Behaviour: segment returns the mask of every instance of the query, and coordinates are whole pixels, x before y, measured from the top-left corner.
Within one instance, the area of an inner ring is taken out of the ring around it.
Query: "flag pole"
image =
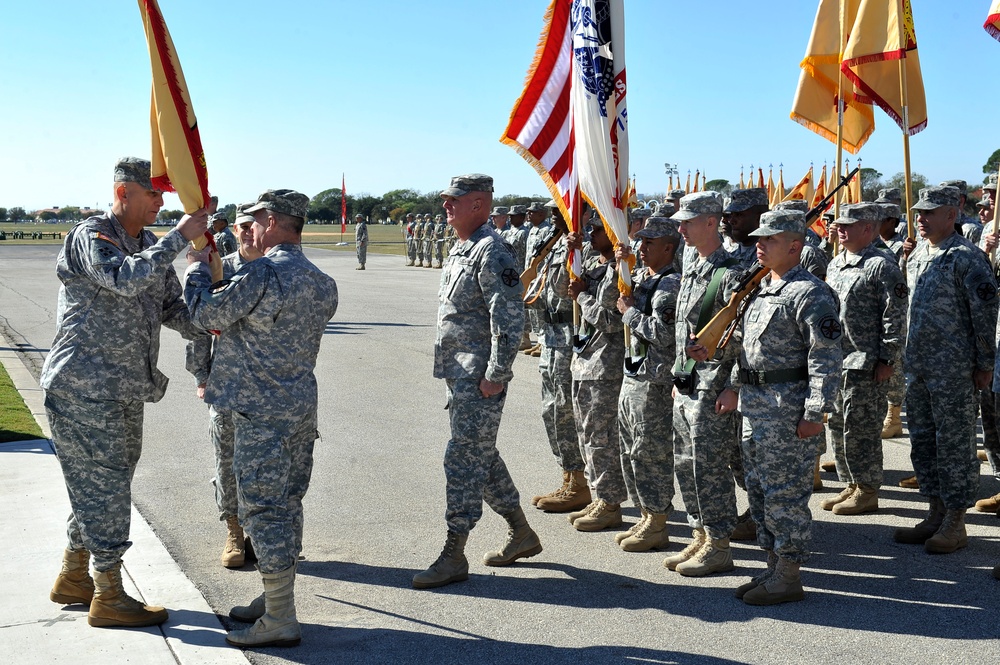
[[[907,234],[910,239],[914,238],[915,230],[911,210],[912,200],[909,134],[908,98],[906,67],[906,38],[904,25],[905,21],[903,0],[897,0],[898,8],[900,39],[903,56],[898,60],[903,128],[905,200],[905,211],[907,218]]]
[[[842,67],[844,50],[846,45],[844,0],[839,1],[839,25],[840,31],[838,61],[837,115],[837,136],[835,174],[836,182],[840,183],[842,176],[841,166],[843,159],[843,136],[844,114],[843,84],[844,80]],[[839,245],[837,241],[837,237],[827,229],[834,256],[839,253]],[[834,220],[840,217],[840,203],[841,197],[839,193],[834,199]]]

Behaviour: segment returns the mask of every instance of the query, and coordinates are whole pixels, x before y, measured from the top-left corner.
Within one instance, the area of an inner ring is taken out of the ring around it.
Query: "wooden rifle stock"
[[[520,278],[525,293],[527,293],[529,285],[534,281],[537,276],[539,266],[553,249],[556,243],[562,235],[562,231],[556,227],[553,235],[531,260],[526,269],[521,273]]]
[[[698,333],[693,343],[705,347],[708,351],[709,358],[713,357],[719,348],[723,348],[727,345],[744,310],[749,302],[749,298],[757,289],[761,281],[768,270],[757,261],[743,277],[730,298],[729,303],[720,310]],[[807,213],[805,225],[807,229],[829,206],[835,196],[858,172],[861,167],[856,167],[851,172],[842,178],[841,182]]]

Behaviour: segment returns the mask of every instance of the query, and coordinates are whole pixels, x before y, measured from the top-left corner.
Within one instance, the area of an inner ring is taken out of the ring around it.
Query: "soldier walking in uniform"
[[[365,270],[366,259],[367,255],[368,237],[368,230],[364,218],[361,214],[356,214],[355,219],[355,231],[356,251],[359,265],[355,270]]]
[[[445,264],[439,291],[438,331],[435,343],[434,377],[446,379],[451,436],[444,453],[447,536],[441,556],[426,570],[414,576],[412,586],[424,590],[468,579],[468,563],[464,551],[469,533],[481,517],[483,500],[509,523],[507,543],[498,551],[485,554],[485,566],[504,566],[543,551],[537,536],[527,523],[517,490],[495,444],[524,318],[521,283],[515,257],[509,246],[486,224],[492,200],[493,179],[481,173],[455,177],[441,194],[450,226],[456,230],[459,242]]]
[[[314,371],[321,340],[339,302],[336,282],[310,262],[303,253],[300,239],[310,198],[291,189],[267,190],[245,212],[254,216],[253,243],[264,256],[250,263],[220,286],[213,286],[205,252],[189,252],[184,293],[193,322],[205,329],[222,330],[216,345],[214,362],[205,391],[205,402],[232,411],[235,435],[234,468],[239,490],[239,520],[252,539],[265,591],[247,606],[233,607],[230,618],[254,624],[227,634],[227,643],[242,647],[293,646],[302,638],[293,600],[296,566],[302,547],[303,514],[302,503],[310,482],[317,429],[317,387]]]
[[[64,475],[71,507],[62,568],[49,597],[59,604],[89,604],[88,623],[93,626],[148,626],[163,623],[169,615],[163,607],[146,605],[126,594],[122,584],[122,556],[130,546],[131,482],[141,454],[144,404],[162,399],[168,380],[157,368],[161,325],[171,327],[190,339],[203,333],[191,324],[172,262],[188,242],[206,233],[208,214],[205,208],[185,217],[159,241],[146,227],[154,223],[163,202],[162,193],[152,187],[149,161],[129,156],[118,161],[114,171],[114,200],[111,211],[76,224],[67,234],[56,264],[60,283],[55,338],[42,369],[40,384],[45,393],[45,407],[57,456]],[[96,577],[91,579],[88,566],[92,555]]]

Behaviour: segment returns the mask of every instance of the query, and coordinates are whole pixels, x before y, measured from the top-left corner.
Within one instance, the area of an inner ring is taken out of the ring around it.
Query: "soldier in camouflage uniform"
[[[634,235],[644,227],[646,220],[652,216],[652,210],[648,208],[633,208],[629,210],[629,242],[631,253],[635,258],[635,264],[634,268],[638,269],[642,267],[639,255],[639,251],[641,244],[641,238]]]
[[[528,268],[531,262],[540,252],[554,232],[554,228],[548,221],[545,209],[540,202],[533,202],[526,207],[528,223],[528,231],[526,241],[525,262],[524,269]],[[543,321],[538,310],[530,308],[526,310],[528,324],[535,335],[537,341],[534,346],[524,351],[525,354],[537,357],[541,356],[541,341],[543,334]]]
[[[617,535],[616,540],[624,551],[643,551],[666,548],[669,544],[666,524],[673,498],[672,368],[675,358],[674,316],[680,280],[672,265],[680,238],[671,221],[664,218],[649,218],[644,228],[637,233],[642,240],[640,252],[644,267],[634,272],[632,296],[619,296],[617,307],[631,335],[618,409],[623,471],[629,493],[640,507],[642,518],[632,528]],[[627,246],[618,245],[616,255],[619,265],[626,266]]]
[[[442,269],[445,252],[445,245],[447,241],[448,225],[443,215],[439,214],[435,216],[434,244],[435,246],[435,261],[434,268],[438,269]]]
[[[923,544],[927,552],[948,553],[966,546],[965,511],[975,501],[980,466],[975,453],[976,391],[987,389],[992,378],[995,353],[995,331],[997,319],[997,285],[986,255],[954,230],[959,213],[960,190],[949,186],[923,188],[913,209],[922,241],[910,253],[905,266],[911,291],[905,352],[906,400],[912,461],[921,493],[929,498],[930,508],[927,517],[912,528],[897,529],[894,535],[896,542]]]
[[[222,212],[218,212],[213,214],[210,220],[212,224],[214,232],[213,238],[216,245],[219,256],[226,256],[238,250],[238,244],[236,238],[232,232],[228,227],[228,218],[226,214]]]
[[[247,606],[234,607],[229,615],[236,620],[255,622],[247,628],[230,632],[226,641],[237,646],[283,646],[299,644],[301,634],[294,606],[295,567],[302,548],[303,511],[301,502],[309,487],[317,428],[317,388],[314,370],[321,340],[339,302],[336,282],[306,259],[300,244],[309,198],[290,189],[266,190],[245,212],[254,216],[253,242],[264,256],[246,265],[222,286],[213,286],[205,252],[189,252],[184,293],[193,322],[207,330],[221,330],[204,396],[210,405],[232,411],[235,436],[234,467],[239,493],[239,519],[253,541],[265,592]]]
[[[717,397],[728,384],[740,345],[732,343],[709,359],[707,349],[691,342],[700,329],[726,304],[742,272],[737,258],[730,255],[723,246],[719,234],[720,221],[728,209],[734,235],[741,247],[747,217],[756,229],[755,208],[766,207],[766,191],[759,189],[736,190],[726,210],[716,197],[706,192],[690,194],[681,199],[681,210],[673,216],[680,222],[680,232],[699,259],[688,264],[682,277],[677,302],[676,346],[679,351],[673,369],[675,380],[673,414],[675,471],[693,532],[692,543],[679,553],[664,560],[664,566],[686,576],[701,576],[734,570],[730,539],[737,523],[735,485],[731,468],[739,453],[734,411],[718,411]]]
[[[414,266],[416,261],[417,253],[416,224],[413,213],[408,213],[405,218],[402,229],[405,241],[407,261],[405,266]]]
[[[900,207],[901,195],[897,188],[880,189],[875,202],[882,212],[882,220],[875,243],[880,243],[890,255],[894,257],[898,266],[901,262],[905,235],[898,230],[902,216]],[[894,358],[893,373],[887,385],[887,410],[883,421],[881,435],[883,439],[901,436],[903,432],[901,417],[901,410],[905,394],[902,349],[905,344],[905,336],[903,343],[900,347],[898,356]]]
[[[444,266],[439,295],[438,329],[434,357],[434,377],[446,379],[451,436],[444,454],[447,504],[446,517],[448,532],[443,552],[427,570],[413,576],[413,588],[426,589],[468,579],[468,563],[464,551],[468,535],[482,515],[483,500],[508,522],[510,529],[504,547],[483,557],[485,566],[506,566],[521,558],[534,556],[543,550],[536,534],[530,527],[519,504],[519,495],[495,444],[523,322],[524,312],[519,271],[513,251],[487,223],[493,188],[493,178],[479,173],[453,177],[449,187],[441,192],[448,218],[460,241]]]
[[[216,475],[212,480],[220,520],[227,523],[227,539],[220,559],[223,566],[229,568],[239,568],[245,564],[248,553],[247,542],[238,518],[237,484],[233,466],[235,436],[232,415],[229,409],[209,405],[209,431],[216,457]],[[229,280],[246,264],[264,255],[253,244],[253,216],[242,211],[252,204],[246,204],[238,207],[235,223],[239,245],[239,250],[222,258],[223,280]],[[186,368],[196,378],[198,399],[204,400],[205,390],[211,369],[215,335],[199,337],[189,342],[186,351]]]
[[[71,506],[62,570],[49,597],[59,604],[90,604],[88,623],[93,626],[143,626],[160,624],[168,618],[165,608],[145,605],[127,595],[122,586],[122,556],[130,545],[131,480],[141,454],[144,402],[158,402],[164,395],[168,379],[156,368],[161,324],[177,330],[188,339],[203,334],[190,323],[172,261],[192,240],[206,233],[208,214],[205,208],[185,217],[159,241],[145,227],[154,223],[164,198],[152,187],[148,160],[129,157],[118,160],[114,172],[114,201],[111,212],[87,219],[69,230],[56,264],[60,283],[55,338],[42,369],[40,384],[45,392],[45,407],[56,453],[64,475]],[[88,573],[90,554],[94,557],[95,580]]]
[[[983,231],[983,226],[978,219],[969,215],[965,212],[965,208],[967,200],[968,184],[965,180],[957,179],[940,182],[938,186],[952,186],[959,190],[960,195],[959,210],[959,218],[958,222],[963,236],[978,247]]]
[[[622,473],[617,415],[617,403],[621,388],[625,353],[623,323],[616,306],[619,293],[613,246],[599,218],[590,223],[591,245],[600,257],[585,264],[582,275],[570,282],[570,295],[580,307],[580,326],[574,341],[574,352],[571,364],[574,417],[577,423],[580,447],[584,454],[593,501],[581,510],[570,514],[569,521],[578,531],[599,531],[620,526],[622,522],[620,504],[629,497]],[[582,234],[571,234],[566,241],[570,251],[582,249]]]
[[[361,213],[355,216],[355,229],[356,251],[359,265],[355,270],[365,270],[366,258],[367,257],[368,235],[367,225]]]
[[[585,465],[580,448],[572,401],[573,307],[569,292],[569,274],[566,266],[568,250],[564,234],[540,265],[536,283],[541,283],[540,296],[527,304],[540,321],[541,347],[539,370],[542,380],[542,416],[550,448],[561,468],[563,482],[559,488],[549,493],[534,496],[531,501],[536,507],[547,512],[567,512],[580,509],[590,503],[591,497],[585,474]],[[553,227],[566,235],[568,227],[554,201],[549,201],[547,206],[552,215]]]
[[[739,400],[732,389],[723,390],[718,402],[721,412],[740,408],[743,416],[742,444],[745,479],[760,546],[769,554],[767,571],[738,588],[736,595],[750,605],[766,605],[801,600],[804,596],[798,568],[809,556],[811,512],[808,505],[812,490],[814,456],[823,428],[823,414],[832,412],[841,371],[841,328],[837,298],[831,289],[805,270],[798,260],[804,242],[806,218],[800,211],[782,210],[763,214],[756,232],[760,262],[770,270],[742,318],[742,349],[731,379],[739,389]]]
[[[1000,384],[994,381],[991,391],[982,391],[980,407],[983,418],[983,445],[985,455],[995,479],[1000,480],[1000,434],[997,427],[997,415],[1000,411],[1000,400],[994,391],[1000,391]],[[992,232],[998,175],[992,172],[983,188],[984,198],[978,205],[981,209],[981,218],[983,226],[979,247],[989,256],[994,256],[998,238]],[[976,502],[975,507],[978,512],[997,513],[1000,509],[1000,493]],[[993,417],[986,416],[992,406]],[[988,403],[988,398],[993,398],[993,405]]]
[[[509,208],[504,206],[497,206],[492,209],[490,216],[490,220],[493,227],[502,237],[504,237],[504,233],[507,229],[509,224]]]
[[[860,203],[841,206],[834,228],[843,251],[829,265],[828,283],[839,296],[842,330],[843,373],[834,411],[828,418],[828,440],[835,455],[838,478],[848,486],[837,495],[823,500],[819,506],[840,515],[855,515],[878,510],[878,491],[882,482],[882,448],[880,415],[895,362],[903,345],[908,290],[903,276],[892,256],[877,248],[873,241],[878,225],[883,221],[883,212],[879,204]]]
[[[518,259],[518,264],[522,273],[526,262],[527,241],[529,232],[529,225],[525,225],[526,206],[522,205],[515,205],[510,207],[507,227],[501,236],[512,246]],[[531,324],[526,315],[524,329],[518,351],[525,351],[533,348],[530,338]]]
[[[766,188],[751,188],[742,190],[734,190],[731,194],[729,202],[723,210],[723,224],[727,234],[734,240],[734,245],[730,250],[730,255],[738,261],[741,267],[748,268],[756,262],[756,239],[748,235],[758,228],[761,215],[769,210],[769,205]]]

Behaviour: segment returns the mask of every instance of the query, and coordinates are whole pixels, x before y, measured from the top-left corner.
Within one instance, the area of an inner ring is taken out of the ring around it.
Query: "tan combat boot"
[[[630,536],[624,539],[619,545],[622,550],[629,552],[647,551],[653,549],[663,549],[669,546],[669,535],[666,527],[667,513],[655,513],[650,511],[647,520]]]
[[[936,533],[926,540],[924,544],[925,551],[929,553],[951,553],[968,545],[968,538],[964,521],[965,515],[965,510],[952,510],[948,509],[945,513],[941,524]]]
[[[540,357],[542,350],[542,344],[538,343],[530,351],[530,356],[535,357]]]
[[[226,520],[227,528],[228,532],[225,546],[220,558],[222,565],[227,568],[239,568],[245,565],[245,541],[243,529],[241,527],[236,516],[229,516]]]
[[[240,647],[295,646],[301,642],[301,630],[296,615],[294,601],[294,585],[296,565],[276,573],[261,573],[264,586],[265,612],[253,625],[241,630],[232,631],[225,637],[229,644]]]
[[[750,513],[749,508],[738,517],[737,524],[730,538],[732,541],[756,541],[757,535],[757,527]]]
[[[580,510],[569,513],[567,516],[568,521],[572,524],[578,519],[587,515],[598,506],[599,499],[596,499]]]
[[[836,461],[831,460],[821,462],[820,467],[822,471],[827,472],[836,472]]]
[[[571,473],[568,471],[562,471],[563,481],[561,487],[546,494],[533,496],[531,500],[532,505],[536,506],[540,500],[554,496],[562,493],[566,490],[570,483]]]
[[[435,588],[454,582],[466,581],[468,577],[468,562],[464,552],[468,534],[459,534],[448,531],[446,542],[441,553],[435,562],[426,570],[414,576],[412,580],[412,588],[421,589]]]
[[[834,506],[848,499],[855,491],[858,485],[850,484],[837,495],[823,499],[820,503],[820,507],[824,510],[833,510]]]
[[[230,610],[229,615],[232,619],[246,623],[250,623],[254,622],[265,614],[265,598],[263,593],[253,600],[248,606],[235,606]]]
[[[735,597],[742,600],[746,593],[768,580],[773,575],[777,565],[778,557],[773,551],[767,549],[767,562],[765,570],[755,576],[748,582],[738,587],[735,591]]]
[[[1000,494],[993,495],[995,496],[980,500],[975,503],[975,507],[977,511],[987,513],[997,513],[1000,508]]]
[[[626,531],[620,532],[615,535],[615,542],[620,545],[622,541],[631,536],[639,529],[641,528],[643,524],[648,518],[649,513],[644,508],[640,507],[641,516],[639,521],[634,524],[628,529]]]
[[[839,515],[854,515],[870,513],[877,511],[879,507],[878,500],[878,492],[877,488],[861,484],[857,485],[853,494],[843,501],[838,503],[832,507],[832,513]]]
[[[95,578],[95,593],[91,603],[88,618],[89,625],[97,627],[138,627],[158,625],[167,620],[169,613],[162,607],[145,605],[141,602],[127,595],[122,586],[121,569],[122,565],[119,561],[111,569],[102,572],[98,571]]]
[[[592,497],[584,471],[570,471],[569,484],[562,492],[553,496],[542,498],[537,502],[536,507],[546,512],[563,513],[579,509],[591,503]]]
[[[485,554],[483,561],[486,566],[506,566],[521,558],[530,558],[540,553],[543,549],[537,535],[527,523],[524,513],[520,507],[513,512],[503,517],[508,522],[509,528],[506,542],[501,550]]]
[[[78,550],[65,549],[63,555],[62,568],[50,593],[50,601],[64,605],[77,604],[89,605],[94,595],[94,582],[89,573],[89,553],[86,549]]]
[[[622,526],[622,520],[620,504],[610,504],[601,499],[597,499],[596,506],[589,514],[577,519],[573,523],[574,528],[580,531],[587,532],[595,532],[610,528],[616,528]]]
[[[902,436],[903,432],[900,414],[902,406],[889,404],[883,424],[883,429],[881,433],[881,438],[893,438]]]
[[[906,477],[899,481],[898,485],[903,488],[914,489],[919,489],[919,483],[915,475],[914,476]]]
[[[695,528],[692,532],[692,541],[689,545],[679,552],[664,559],[663,565],[670,570],[676,570],[678,565],[688,560],[703,548],[707,540],[707,536],[703,528]]]
[[[800,563],[779,556],[772,576],[744,594],[742,599],[746,604],[760,606],[799,601],[804,600],[804,592],[800,577]]]
[[[521,342],[519,346],[519,351],[525,351],[532,348],[533,344],[530,340],[530,337],[528,333],[524,333],[522,337]]]
[[[911,528],[896,528],[893,538],[895,542],[906,544],[923,544],[938,531],[942,524],[944,516],[944,507],[939,497],[930,497],[927,516]]]
[[[729,538],[715,540],[707,537],[705,544],[692,557],[676,566],[674,570],[684,576],[695,577],[706,576],[715,573],[732,571],[735,567]]]

